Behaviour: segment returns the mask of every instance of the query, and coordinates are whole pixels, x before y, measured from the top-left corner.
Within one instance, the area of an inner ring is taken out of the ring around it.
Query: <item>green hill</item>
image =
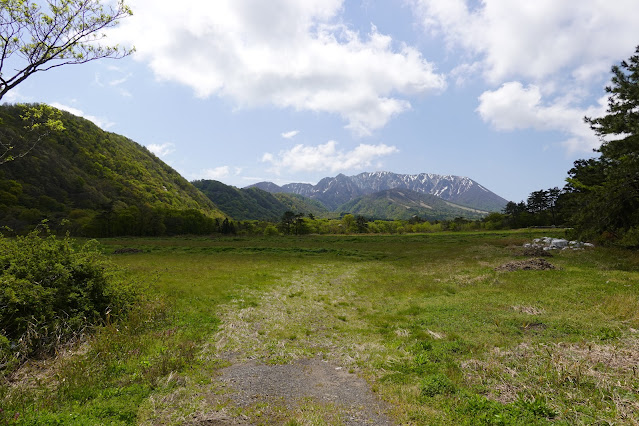
[[[274,196],[288,208],[286,209],[298,213],[311,214],[319,218],[326,218],[334,216],[322,202],[300,195],[291,193],[275,193]]]
[[[404,189],[391,189],[356,198],[338,207],[336,211],[364,216],[365,218],[386,220],[403,219],[407,220],[415,216],[428,220],[441,220],[452,219],[460,216],[469,219],[478,219],[485,216],[487,212],[457,205],[433,195],[420,193]]]
[[[42,139],[27,156],[0,165],[0,225],[19,231],[31,227],[44,219],[49,219],[53,227],[63,219],[68,219],[73,234],[92,236],[137,235],[158,235],[182,233],[201,233],[213,230],[215,219],[225,217],[215,204],[175,171],[142,146],[125,137],[102,130],[89,121],[62,111],[63,131],[54,133]],[[0,109],[0,141],[18,141],[24,132],[20,116],[24,109],[16,105],[2,105]]]
[[[214,180],[198,180],[191,183],[219,207],[225,213],[238,220],[258,220],[279,221],[283,214],[288,210],[298,213],[312,214],[319,217],[327,216],[328,212],[321,203],[298,195],[290,194],[272,194],[255,187],[239,189]]]
[[[287,209],[280,201],[271,194],[256,188],[239,189],[214,180],[196,180],[191,183],[211,200],[215,200],[216,205],[224,212],[230,216],[238,220],[278,220]]]

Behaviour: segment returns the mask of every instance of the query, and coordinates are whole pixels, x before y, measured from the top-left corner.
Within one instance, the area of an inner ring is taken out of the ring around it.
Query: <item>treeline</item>
[[[537,224],[562,224],[573,228],[574,238],[633,248],[639,247],[639,46],[634,55],[612,68],[612,84],[605,89],[609,95],[607,113],[602,117],[584,119],[603,142],[599,149],[595,150],[600,155],[596,158],[577,160],[568,172],[567,184],[561,191],[557,189],[533,192],[525,206],[508,204],[505,214],[518,226]]]

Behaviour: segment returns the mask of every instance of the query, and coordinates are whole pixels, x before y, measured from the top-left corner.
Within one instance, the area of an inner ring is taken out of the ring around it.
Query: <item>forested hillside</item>
[[[49,218],[51,226],[58,226],[61,220],[68,219],[71,231],[77,235],[98,236],[131,235],[154,235],[210,232],[216,225],[215,218],[224,218],[223,213],[195,187],[144,147],[120,135],[103,131],[90,121],[62,112],[60,117],[65,130],[52,132],[41,139],[28,155],[0,165],[0,224],[20,231]],[[24,113],[24,106],[5,105],[0,107],[0,137],[3,142],[25,143],[24,138],[36,137],[24,131],[24,123],[20,116]]]
[[[329,212],[320,202],[294,194],[273,194],[255,187],[239,189],[214,180],[196,180],[191,183],[217,205],[223,211],[231,217],[238,220],[258,220],[279,221],[283,214],[287,211],[299,212],[325,218]]]
[[[457,217],[463,217],[471,219],[481,219],[487,212],[460,206],[433,195],[420,193],[403,189],[391,189],[360,197],[343,204],[336,210],[375,219],[390,220],[402,219],[407,220],[415,216],[428,220],[445,220]]]

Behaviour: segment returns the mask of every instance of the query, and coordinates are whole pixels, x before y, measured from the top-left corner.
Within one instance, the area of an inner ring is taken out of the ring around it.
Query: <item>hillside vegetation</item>
[[[120,135],[103,131],[89,121],[62,111],[63,131],[53,133],[41,140],[30,154],[18,160],[8,162],[0,166],[0,223],[18,231],[38,223],[43,219],[50,219],[55,225],[62,219],[69,219],[72,231],[76,234],[94,236],[127,235],[160,235],[211,230],[214,225],[214,218],[223,218],[224,214],[206,197],[178,173],[140,145]],[[19,140],[24,134],[20,117],[24,108],[16,105],[0,106],[0,118],[3,122],[0,135],[3,140]]]
[[[392,189],[360,197],[343,204],[337,210],[376,219],[391,220],[408,220],[416,216],[429,220],[443,220],[458,217],[465,217],[469,219],[482,219],[488,212],[456,205],[433,195],[420,193],[404,189]]]
[[[320,202],[294,194],[272,194],[256,187],[252,187],[239,189],[214,180],[196,180],[191,183],[212,201],[223,211],[231,217],[237,220],[263,220],[275,222],[279,221],[283,214],[287,211],[301,212],[306,214],[310,214],[320,217],[327,217],[329,212]]]

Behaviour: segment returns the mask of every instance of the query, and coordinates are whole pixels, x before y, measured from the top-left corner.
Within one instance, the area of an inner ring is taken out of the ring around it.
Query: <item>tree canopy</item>
[[[609,95],[607,112],[604,116],[593,118],[586,116],[585,120],[602,140],[602,146],[596,151],[601,154],[598,158],[576,161],[573,168],[569,171],[567,190],[569,203],[573,210],[573,222],[577,229],[583,236],[597,239],[621,241],[625,246],[639,246],[639,45],[634,54],[626,61],[612,67],[611,85],[605,88]],[[617,139],[603,139],[611,136]]]
[[[105,46],[100,43],[106,36],[103,31],[117,25],[119,20],[132,14],[131,9],[120,0],[113,6],[103,6],[99,0],[48,0],[44,1],[24,0],[0,0],[0,100],[11,90],[35,73],[70,64],[80,64],[103,58],[121,58],[130,54],[132,50],[114,46]]]

